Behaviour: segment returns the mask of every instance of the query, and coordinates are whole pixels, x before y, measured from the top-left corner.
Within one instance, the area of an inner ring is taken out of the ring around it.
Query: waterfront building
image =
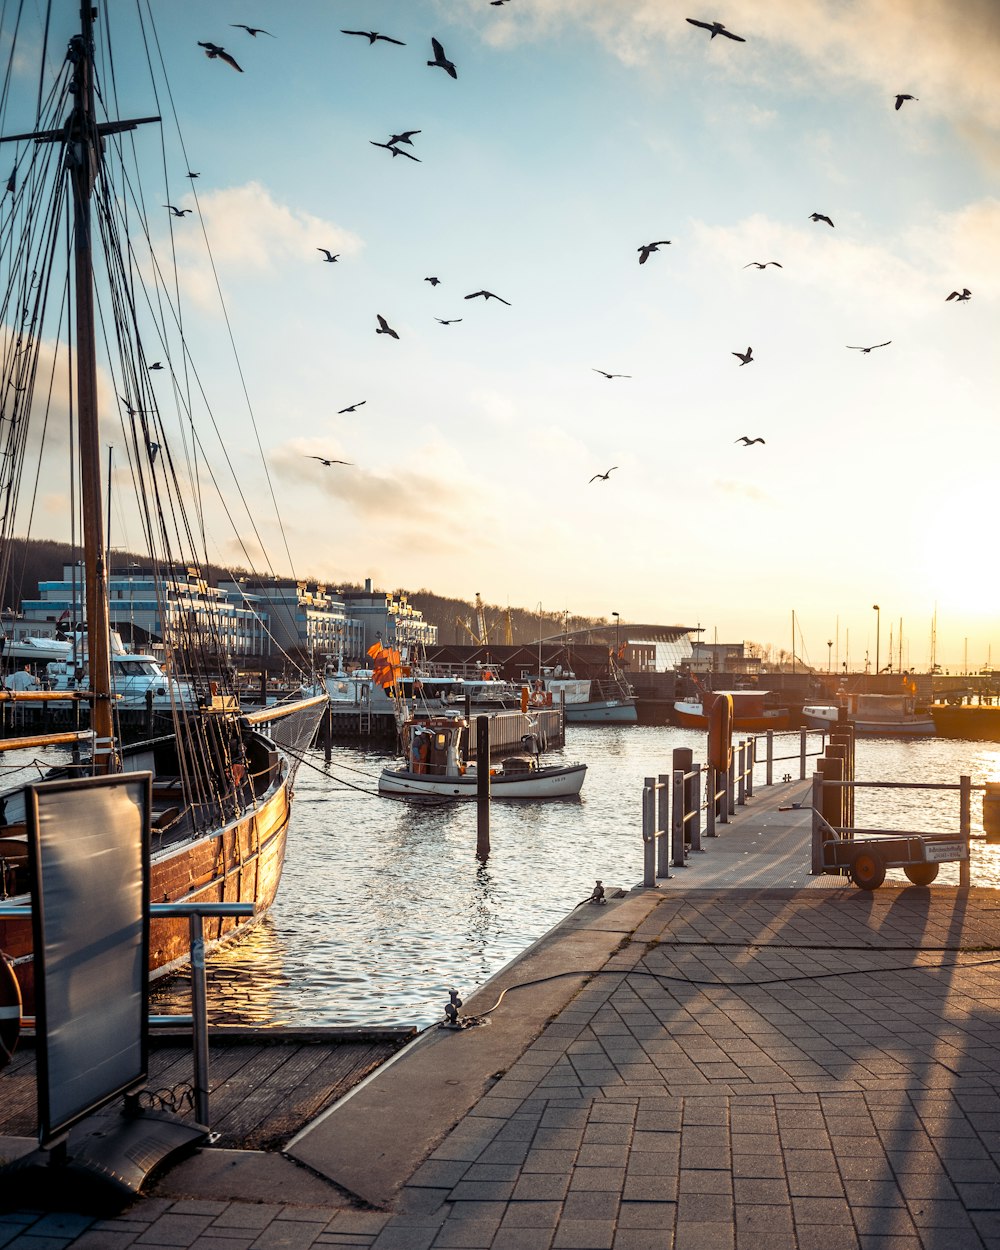
[[[363,629],[363,637],[359,650],[348,653],[355,656],[363,654],[378,640],[388,647],[408,650],[437,645],[439,629],[425,620],[421,611],[409,602],[404,592],[374,591],[370,577],[362,590],[346,590],[341,592],[345,608]]]
[[[220,582],[220,589],[247,608],[262,614],[269,620],[273,654],[294,653],[312,657],[321,663],[325,656],[358,655],[363,651],[364,630],[359,621],[347,616],[344,596],[322,584],[287,578],[242,578],[237,581]]]

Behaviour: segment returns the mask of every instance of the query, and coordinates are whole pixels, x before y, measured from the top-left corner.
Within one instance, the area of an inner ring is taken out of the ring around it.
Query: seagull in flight
[[[317,250],[324,254],[324,263],[333,263],[338,261],[340,254],[334,254],[326,248],[321,247],[317,247]]]
[[[745,354],[737,351],[730,353],[739,358],[741,362],[741,367],[747,363],[752,362],[752,347],[748,346],[747,350]]]
[[[397,156],[402,155],[414,161],[421,163],[420,159],[402,149],[395,146],[391,143],[381,143],[374,141],[369,141],[372,145],[382,147],[390,150],[394,158]]]
[[[326,467],[330,467],[335,464],[349,465],[353,463],[337,459],[330,459],[315,455],[311,455],[306,457],[318,460]]]
[[[759,270],[765,269],[769,264],[780,268],[784,267],[781,263],[773,261],[765,262],[758,262],[750,262],[742,267],[755,267]]]
[[[623,378],[631,378],[632,375],[626,375],[607,372],[601,369],[594,368],[593,370],[603,375],[606,379]]]
[[[394,38],[372,31],[358,31],[341,29],[341,33],[366,37],[369,39],[370,46],[374,45],[376,41],[383,41],[400,46],[405,46],[404,42]]]
[[[826,215],[814,212],[810,216],[810,220],[817,223],[821,221],[825,222],[832,228],[834,228],[834,224],[830,218]]]
[[[440,279],[434,275],[429,277],[425,277],[424,281],[429,283],[433,286],[440,284]]]
[[[910,94],[903,93],[895,95],[895,110],[900,110],[904,101],[918,101],[918,98]]]
[[[129,416],[130,417],[145,414],[147,410],[137,409],[132,407],[128,399],[119,393],[119,396]]]
[[[259,34],[264,34],[270,37],[275,37],[269,32],[261,28],[255,28],[245,24],[231,23],[230,25],[234,28],[244,29],[250,36],[255,37]]]
[[[687,17],[686,21],[691,24],[707,30],[711,32],[710,38],[713,39],[718,35],[722,35],[732,40],[740,42],[747,42],[744,38],[728,31],[722,23],[717,21],[708,23]]]
[[[211,42],[198,41],[198,45],[205,49],[206,55],[209,59],[213,59],[217,58],[225,62],[237,71],[242,73],[243,71],[233,56],[226,52],[224,48]]]
[[[765,441],[762,437],[751,438],[745,435],[734,441],[738,443],[741,442],[746,446],[750,446],[759,443],[766,446]]]
[[[596,480],[602,480],[607,481],[611,472],[612,472],[619,466],[611,466],[604,474],[599,473],[594,475],[590,480],[591,483]]]
[[[161,362],[157,361],[147,367],[148,371],[161,371],[164,367]]]
[[[442,45],[436,38],[432,37],[432,48],[434,52],[434,59],[427,62],[427,65],[433,67],[439,67],[445,70],[453,79],[457,79],[457,72],[453,63],[447,59]]]
[[[502,298],[487,290],[481,290],[468,294],[463,298],[470,299],[478,297],[482,297],[488,301],[491,298],[496,299],[508,306],[511,306],[510,302]]]
[[[389,326],[384,317],[380,314],[376,314],[378,323],[376,334],[386,334],[398,340],[399,336],[397,332]]]
[[[391,136],[388,142],[392,145],[397,145],[400,143],[406,143],[412,145],[412,136],[423,132],[420,130],[408,130]]]
[[[177,217],[182,217],[185,215],[189,214],[194,210],[188,209],[181,209],[169,204],[163,206],[167,208]]]
[[[946,298],[946,302],[955,299],[961,302],[968,301],[971,297],[971,291],[967,288],[963,288],[962,292],[954,291]]]
[[[868,346],[857,346],[847,345],[848,349],[853,350],[858,350],[865,354],[867,354],[878,348],[890,345],[891,340],[880,344]]]
[[[659,246],[671,244],[671,240],[661,240],[640,246],[637,250],[640,254],[639,259],[639,264],[645,264],[651,253],[658,251]]]
[[[357,408],[365,404],[368,401],[357,401],[357,402],[343,409],[339,410],[337,415],[342,415],[346,413],[351,413],[355,412]]]
[[[457,323],[462,321],[464,319],[447,319],[435,318],[440,324],[445,325],[449,325]]]
[[[195,179],[200,177],[200,171],[192,171],[188,170],[186,176],[190,179]]]
[[[161,449],[161,445],[159,443],[152,441],[148,441],[147,446],[151,465],[155,462],[157,455]]]

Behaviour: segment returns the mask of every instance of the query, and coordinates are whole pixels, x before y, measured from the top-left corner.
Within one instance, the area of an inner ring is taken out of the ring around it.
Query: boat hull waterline
[[[587,769],[584,763],[562,766],[548,766],[528,771],[506,774],[501,771],[491,774],[490,782],[491,798],[514,799],[527,799],[573,797],[579,795]],[[471,770],[462,775],[433,776],[404,770],[384,769],[380,776],[378,786],[379,792],[390,794],[475,799],[478,793],[478,778],[475,771]]]

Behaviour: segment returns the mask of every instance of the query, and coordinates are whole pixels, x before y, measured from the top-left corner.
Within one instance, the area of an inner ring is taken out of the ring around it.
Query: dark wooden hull
[[[277,892],[283,867],[290,810],[287,772],[283,769],[273,785],[251,811],[228,824],[171,845],[150,855],[150,902],[249,902],[255,905],[255,917],[245,920],[227,918],[204,921],[205,941],[212,946],[233,937],[251,925],[271,907]],[[21,990],[24,1014],[34,1014],[34,969],[30,921],[0,919],[0,950],[12,961]],[[189,928],[187,919],[153,919],[150,925],[150,977],[162,976],[187,961],[189,953]],[[31,902],[26,895],[6,900],[13,904]]]

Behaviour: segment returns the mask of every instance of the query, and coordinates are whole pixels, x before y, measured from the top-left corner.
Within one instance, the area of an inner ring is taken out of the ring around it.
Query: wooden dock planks
[[[233,1149],[278,1150],[309,1121],[393,1055],[410,1036],[402,1029],[398,1036],[381,1039],[340,1037],[328,1040],[270,1033],[242,1034],[238,1037],[212,1038],[210,1045],[210,1108],[212,1129],[219,1134],[218,1146]],[[38,1129],[34,1046],[21,1044],[9,1066],[0,1075],[0,1136],[34,1137]],[[170,1038],[151,1041],[147,1090],[171,1091],[193,1081],[193,1062],[190,1038]],[[193,1114],[184,1110],[184,1119]]]

